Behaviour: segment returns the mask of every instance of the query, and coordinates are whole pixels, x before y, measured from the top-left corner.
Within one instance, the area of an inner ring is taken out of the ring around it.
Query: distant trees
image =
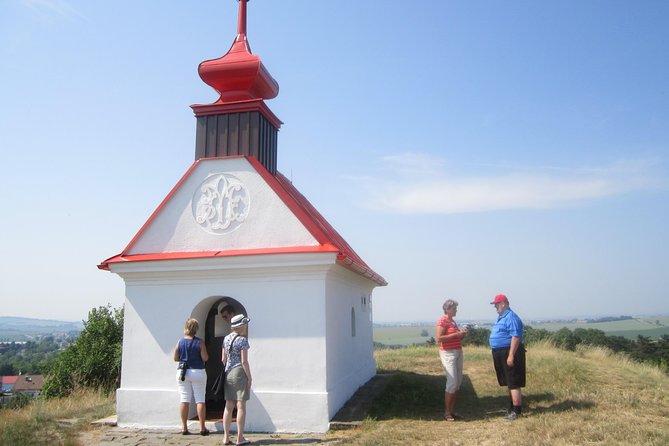
[[[554,332],[543,329],[536,329],[530,326],[525,326],[524,335],[524,342],[529,345],[542,341],[549,341],[559,348],[574,351],[578,345],[585,345],[605,347],[617,353],[624,353],[636,361],[648,363],[658,366],[669,374],[669,335],[663,335],[657,340],[653,340],[649,337],[638,335],[636,341],[619,336],[607,336],[604,330],[577,328],[572,331],[566,327]],[[490,333],[488,328],[474,328],[469,330],[467,335],[463,339],[463,345],[474,345],[487,346]]]
[[[88,315],[88,320],[84,322],[84,328],[80,335],[74,343],[57,356],[49,368],[44,386],[41,394],[48,398],[53,397],[68,396],[76,387],[88,387],[100,389],[104,391],[113,391],[118,387],[120,376],[123,329],[123,308],[115,309],[108,305],[92,309]]]
[[[588,319],[587,322],[589,323],[593,323],[610,322],[627,320],[631,320],[634,318],[631,316],[622,315],[618,317],[604,317],[593,319]]]
[[[669,335],[664,334],[656,342],[647,337],[640,335],[637,336],[636,345],[636,349],[632,351],[631,356],[635,359],[646,362],[649,362],[659,366],[664,370],[669,373]]]
[[[467,329],[467,333],[462,340],[462,344],[465,346],[470,345],[474,345],[487,346],[490,344],[488,342],[490,334],[490,330],[486,328],[478,327],[471,327]]]
[[[29,374],[43,374],[49,364],[57,355],[62,346],[72,342],[73,339],[57,341],[51,335],[38,341],[31,341],[24,343],[13,343],[3,344],[0,350],[0,376],[12,376],[20,373]]]

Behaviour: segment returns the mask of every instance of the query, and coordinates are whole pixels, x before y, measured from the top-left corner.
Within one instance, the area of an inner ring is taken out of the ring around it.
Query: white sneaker
[[[519,415],[513,411],[510,411],[510,413],[504,417],[508,421],[515,421],[518,417]]]

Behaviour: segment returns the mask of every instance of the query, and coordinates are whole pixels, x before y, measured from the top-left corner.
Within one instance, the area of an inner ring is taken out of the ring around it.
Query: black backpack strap
[[[237,333],[232,339],[230,344],[229,346],[228,353],[228,357],[230,356],[232,347],[233,347],[235,341],[239,336]]]

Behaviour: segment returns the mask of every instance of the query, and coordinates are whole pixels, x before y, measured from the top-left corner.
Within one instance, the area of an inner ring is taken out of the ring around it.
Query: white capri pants
[[[205,403],[206,385],[207,377],[205,369],[192,369],[188,368],[186,371],[184,382],[180,380],[180,374],[181,370],[177,370],[176,376],[181,403],[190,403],[194,395],[195,403]]]
[[[461,385],[463,377],[463,350],[440,350],[440,357],[446,376],[446,382],[445,391],[448,393],[454,393],[458,391]]]

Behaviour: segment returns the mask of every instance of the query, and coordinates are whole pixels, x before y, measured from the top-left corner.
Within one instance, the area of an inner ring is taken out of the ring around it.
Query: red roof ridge
[[[302,223],[316,239],[321,244],[329,243],[339,248],[338,261],[343,265],[368,278],[381,286],[387,285],[385,279],[371,269],[325,218],[293,184],[289,179],[279,172],[275,176],[266,170],[259,161],[252,157],[247,157],[257,170]]]
[[[149,261],[204,258],[227,257],[262,255],[269,255],[294,253],[298,254],[316,252],[339,252],[338,248],[330,244],[325,245],[313,246],[278,247],[274,248],[260,248],[229,250],[203,251],[170,252],[158,253],[136,254],[128,254],[122,253],[112,257],[102,262],[97,268],[109,271],[109,263],[117,263],[143,261]]]

